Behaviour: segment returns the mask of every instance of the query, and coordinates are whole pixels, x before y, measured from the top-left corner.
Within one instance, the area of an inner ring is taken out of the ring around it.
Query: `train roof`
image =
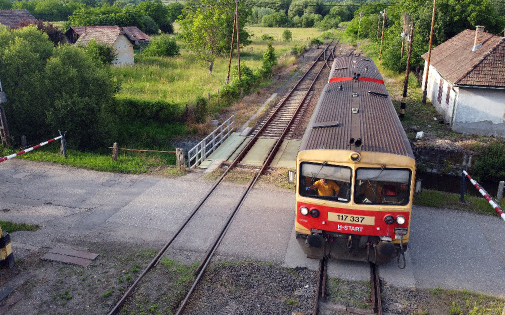
[[[322,91],[318,103],[302,140],[300,151],[307,150],[350,150],[388,153],[406,156],[414,158],[410,144],[392,103],[380,73],[372,60],[366,57],[353,55],[335,59],[330,73],[329,82]],[[356,146],[359,138],[361,146]]]

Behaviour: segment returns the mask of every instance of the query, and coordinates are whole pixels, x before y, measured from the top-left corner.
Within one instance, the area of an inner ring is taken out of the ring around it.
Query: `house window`
[[[442,78],[441,77],[439,84],[438,94],[437,99],[438,103],[441,104],[443,91],[443,85],[444,83]]]
[[[450,95],[451,88],[449,84],[448,84],[447,88],[446,97],[446,104],[449,105]]]

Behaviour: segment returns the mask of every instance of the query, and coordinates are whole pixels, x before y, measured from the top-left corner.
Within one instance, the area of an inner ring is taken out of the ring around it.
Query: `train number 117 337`
[[[342,214],[337,214],[337,220],[340,221],[354,223],[361,223],[364,221],[365,217],[359,216],[346,215]]]

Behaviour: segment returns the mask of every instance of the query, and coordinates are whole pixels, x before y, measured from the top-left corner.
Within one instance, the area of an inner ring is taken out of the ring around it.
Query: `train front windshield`
[[[407,169],[362,168],[361,168],[357,168],[355,173],[354,202],[357,204],[376,204],[405,205],[409,203],[410,191],[411,171]],[[304,197],[315,198],[347,203],[351,201],[351,184],[353,181],[353,171],[350,167],[338,166],[334,165],[303,162],[300,167],[299,194]]]
[[[323,164],[311,163],[301,163],[301,172],[299,190],[300,195],[304,196],[341,202],[350,202],[350,197],[352,174],[352,169],[348,167],[337,166],[324,163]]]
[[[358,168],[356,171],[355,195],[354,202],[358,204],[380,204],[403,205],[408,204],[410,195],[410,189],[411,171],[407,169],[394,169],[372,168]]]

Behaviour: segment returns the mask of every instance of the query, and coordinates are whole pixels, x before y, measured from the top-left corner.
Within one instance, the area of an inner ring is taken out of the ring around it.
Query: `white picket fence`
[[[210,134],[194,147],[188,151],[188,164],[189,170],[193,168],[200,165],[220,144],[224,142],[234,129],[234,115],[233,115],[218,127]]]

